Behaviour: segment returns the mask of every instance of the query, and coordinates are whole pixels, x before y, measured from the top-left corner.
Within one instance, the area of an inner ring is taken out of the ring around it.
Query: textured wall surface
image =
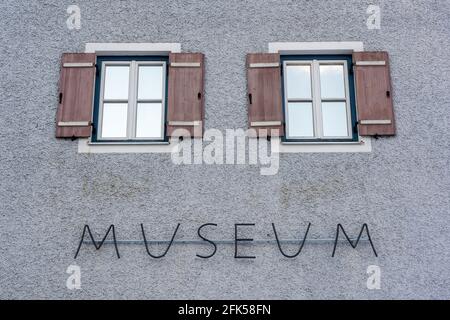
[[[219,1],[128,0],[64,1],[2,0],[0,6],[0,175],[0,298],[264,298],[287,299],[352,298],[372,299],[391,298],[450,298],[450,220],[450,90],[450,0],[398,1],[285,0]],[[366,50],[386,50],[390,53],[394,101],[398,133],[397,137],[374,140],[372,154],[282,154],[278,175],[261,177],[258,165],[173,165],[169,154],[77,154],[77,141],[59,140],[54,138],[60,57],[63,52],[83,52],[86,42],[179,42],[183,51],[202,52],[206,55],[206,128],[243,128],[247,127],[245,53],[267,51],[269,41],[363,41]],[[140,222],[145,224],[149,238],[170,237],[177,222],[182,223],[178,238],[196,238],[196,227],[203,223],[214,222],[219,226],[209,232],[215,238],[233,238],[234,222],[257,222],[251,236],[257,238],[273,237],[270,223],[275,222],[286,239],[303,233],[308,222],[312,222],[311,237],[333,237],[337,223],[342,223],[351,234],[357,233],[364,222],[369,224],[379,258],[375,258],[366,244],[353,251],[349,246],[339,246],[336,258],[331,258],[332,244],[306,245],[300,257],[290,260],[282,257],[274,245],[252,246],[249,250],[258,257],[251,261],[235,261],[232,246],[219,246],[217,254],[208,261],[195,257],[196,252],[206,252],[210,247],[176,245],[162,261],[147,257],[143,246],[120,246],[122,258],[117,260],[112,246],[96,251],[90,247],[83,248],[77,260],[73,259],[83,225],[88,222],[99,235],[112,223],[116,224],[119,239],[140,239]],[[82,274],[82,289],[71,291],[66,288],[66,268],[72,264],[80,265]],[[382,10],[382,30],[368,30],[366,10],[369,4],[379,4]],[[381,290],[368,290],[366,268],[372,264],[380,265],[382,271]],[[81,30],[68,30],[66,9],[71,3],[81,7]]]

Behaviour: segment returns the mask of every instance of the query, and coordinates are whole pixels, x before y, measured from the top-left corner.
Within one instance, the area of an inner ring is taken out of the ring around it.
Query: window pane
[[[103,107],[102,122],[102,138],[123,138],[127,136],[127,110],[128,105],[123,103],[105,103]]]
[[[288,99],[311,99],[311,70],[310,66],[298,66],[292,65],[287,67],[287,93]]]
[[[314,133],[312,103],[307,102],[303,103],[288,103],[288,137],[313,137]]]
[[[140,66],[139,69],[138,99],[162,99],[163,71],[163,66]]]
[[[322,102],[322,110],[323,126],[324,136],[333,137],[347,137],[348,135],[347,113],[346,104],[345,102]]]
[[[119,99],[128,100],[129,75],[129,66],[107,66],[105,72],[105,78],[104,99]]]
[[[162,103],[139,103],[137,110],[136,136],[142,138],[162,138],[162,127],[163,123],[162,116]]]
[[[345,93],[344,70],[343,65],[320,65],[320,74],[321,90],[321,94],[322,98],[345,98]]]

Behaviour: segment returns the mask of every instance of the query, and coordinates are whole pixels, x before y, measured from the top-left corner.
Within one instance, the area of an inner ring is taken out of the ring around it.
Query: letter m
[[[113,241],[115,248],[117,256],[120,260],[120,257],[117,244],[114,225],[110,225],[110,226],[107,231],[102,240],[101,240],[98,245],[94,238],[90,229],[89,225],[85,225],[83,231],[81,239],[77,250],[74,259],[76,259],[78,255],[82,245],[84,242],[85,244],[84,239],[87,231],[91,240],[91,241],[94,246],[96,250],[99,250],[103,245],[109,233],[112,232]]]
[[[376,257],[378,257],[377,253],[372,242],[367,224],[363,224],[363,225],[359,234],[356,240],[353,243],[352,241],[349,237],[344,229],[341,224],[338,224],[337,227],[336,235],[334,245],[332,256],[333,258],[335,255],[335,253],[338,241],[339,241],[339,235],[341,230],[346,239],[354,250],[357,247],[362,235],[364,231],[366,231],[367,237],[369,242]]]

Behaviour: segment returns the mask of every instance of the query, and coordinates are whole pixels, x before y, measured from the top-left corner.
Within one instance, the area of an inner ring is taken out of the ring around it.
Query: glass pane
[[[127,136],[127,113],[128,105],[124,103],[105,103],[103,107],[102,122],[102,138],[123,138]]]
[[[322,102],[322,110],[323,126],[324,136],[331,137],[347,137],[348,135],[347,113],[346,104],[345,102]]]
[[[287,67],[287,93],[288,99],[311,99],[311,70],[310,66],[298,66],[292,65]]]
[[[117,99],[128,100],[129,76],[129,66],[107,66],[105,72],[105,78],[104,99]]]
[[[162,99],[162,94],[163,76],[163,66],[140,66],[139,69],[138,99]]]
[[[162,138],[162,127],[163,123],[162,116],[162,103],[138,103],[137,113],[136,132],[136,137],[145,138]]]
[[[314,137],[313,114],[312,107],[312,103],[306,102],[300,103],[288,103],[288,137]]]
[[[321,90],[321,94],[322,98],[345,98],[345,93],[344,70],[343,65],[320,65],[320,74]]]

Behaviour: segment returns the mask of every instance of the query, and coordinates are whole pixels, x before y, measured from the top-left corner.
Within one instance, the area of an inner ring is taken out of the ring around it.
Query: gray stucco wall
[[[88,1],[18,1],[2,0],[0,6],[0,129],[0,239],[0,298],[264,298],[287,299],[352,298],[372,299],[389,298],[450,298],[449,160],[450,156],[450,63],[450,0],[402,1],[279,0],[241,1],[104,0]],[[258,167],[249,165],[179,166],[173,164],[168,154],[77,154],[77,142],[54,139],[60,57],[63,52],[82,52],[86,42],[180,42],[184,51],[203,52],[206,56],[206,128],[243,128],[247,127],[245,56],[247,52],[267,52],[268,43],[274,41],[363,41],[366,50],[386,50],[390,54],[398,135],[394,138],[374,140],[371,154],[285,154],[281,156],[279,173],[274,176],[260,176]],[[194,256],[209,247],[174,246],[164,260],[157,261],[147,256],[143,246],[121,246],[121,260],[116,259],[112,246],[96,252],[91,248],[83,248],[77,261],[73,259],[83,225],[88,222],[100,234],[113,222],[117,227],[118,239],[138,238],[141,221],[153,238],[169,237],[177,222],[182,222],[179,237],[194,238],[199,224],[213,221],[219,225],[213,237],[233,238],[233,223],[256,222],[253,238],[262,238],[271,233],[271,222],[275,222],[285,237],[294,237],[312,222],[311,237],[333,237],[338,222],[354,235],[366,221],[380,256],[376,259],[366,245],[353,250],[348,246],[339,246],[337,257],[331,258],[332,245],[308,245],[296,260],[282,258],[275,245],[255,246],[250,250],[258,257],[253,261],[234,261],[232,246],[220,246],[215,257],[205,261]],[[379,4],[382,9],[382,30],[367,30],[366,9],[369,4]],[[80,265],[82,273],[82,289],[71,291],[66,288],[66,268],[72,264]],[[82,17],[82,30],[68,30],[66,8],[71,4],[80,5]],[[381,290],[368,290],[366,268],[372,264],[380,265],[382,271]]]

